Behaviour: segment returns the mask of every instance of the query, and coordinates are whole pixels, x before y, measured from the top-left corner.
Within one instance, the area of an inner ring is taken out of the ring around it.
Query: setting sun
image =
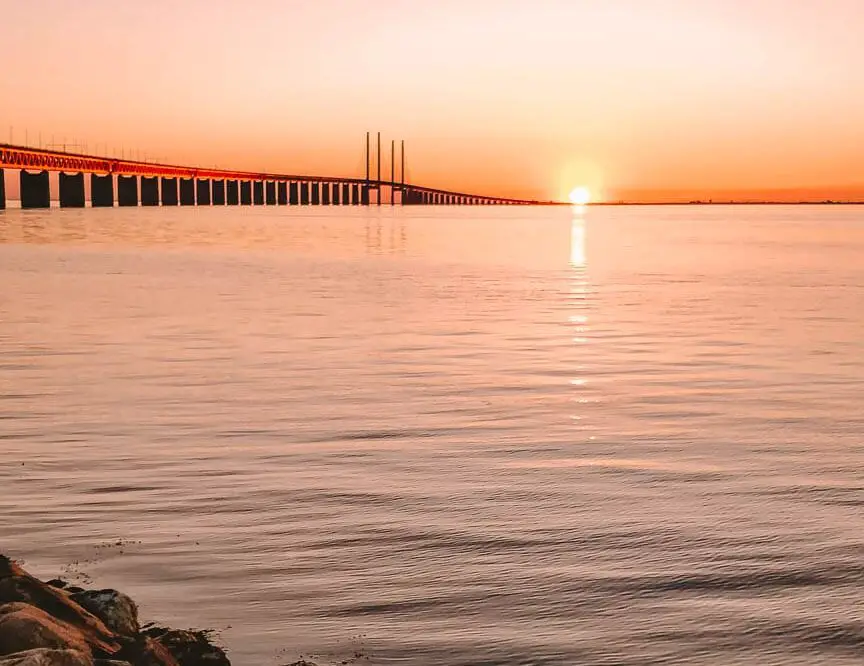
[[[570,192],[569,197],[570,201],[575,205],[584,205],[589,203],[591,199],[590,191],[585,187],[576,187]]]

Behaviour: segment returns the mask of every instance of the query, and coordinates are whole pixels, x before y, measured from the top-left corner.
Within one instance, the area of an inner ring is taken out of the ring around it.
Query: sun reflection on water
[[[587,394],[589,381],[586,377],[583,348],[589,341],[589,323],[588,310],[590,303],[590,288],[587,273],[585,206],[575,204],[572,208],[569,262],[570,266],[569,311],[568,319],[574,347],[576,362],[574,366],[574,374],[569,381],[570,385],[579,392],[571,399],[579,406],[572,416],[572,420],[584,427],[581,423],[584,418],[584,406],[592,401]],[[587,439],[593,439],[592,435]]]

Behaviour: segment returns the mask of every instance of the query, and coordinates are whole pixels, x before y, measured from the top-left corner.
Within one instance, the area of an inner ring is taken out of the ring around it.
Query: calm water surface
[[[864,207],[775,207],[344,209],[0,211],[0,550],[25,560],[34,573],[119,587],[138,599],[145,620],[218,629],[237,666],[274,666],[311,653],[323,664],[364,655],[358,663],[424,665],[535,664],[861,665],[864,653]]]

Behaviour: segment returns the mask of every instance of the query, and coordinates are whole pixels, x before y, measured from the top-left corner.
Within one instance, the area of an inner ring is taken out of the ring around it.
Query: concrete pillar
[[[50,208],[50,188],[48,171],[42,171],[34,173],[30,173],[24,170],[20,170],[20,193],[21,207],[26,209],[41,208]]]
[[[5,184],[5,174],[4,170],[0,167],[0,210],[6,209]]]
[[[61,208],[84,208],[86,204],[84,173],[79,173],[69,174],[61,172],[59,175],[59,202]]]
[[[226,204],[230,206],[235,206],[239,204],[239,182],[236,180],[228,180],[226,183]]]
[[[321,183],[313,182],[311,185],[311,205],[321,205]]]
[[[352,205],[360,205],[360,185],[354,182],[351,186],[351,198],[350,200]]]
[[[211,203],[211,183],[209,179],[196,179],[196,203],[200,206],[209,206]]]
[[[226,202],[225,181],[226,180],[218,179],[212,181],[212,204],[218,206],[224,206]]]
[[[310,189],[310,184],[307,182],[300,182],[300,205],[309,205],[309,201],[310,197],[309,195]]]
[[[331,201],[331,183],[327,182],[320,183],[321,195],[321,205],[330,205]]]
[[[195,206],[195,180],[191,178],[186,179],[181,178],[179,182],[179,197],[181,206]]]
[[[264,181],[257,180],[252,182],[253,192],[253,205],[264,205]]]
[[[266,181],[265,186],[265,204],[271,206],[276,205],[276,183],[273,181]]]
[[[299,205],[299,184],[296,182],[290,182],[289,185],[289,205]]]
[[[161,192],[162,206],[177,206],[179,202],[178,191],[178,183],[176,177],[161,177]]]
[[[113,207],[114,203],[114,182],[112,174],[103,175],[91,174],[91,206],[95,208],[98,207]]]
[[[332,205],[341,205],[341,183],[332,183]]]
[[[348,205],[350,202],[350,183],[341,183],[341,205]]]
[[[363,184],[361,194],[361,204],[366,206],[370,205],[370,187]]]
[[[287,205],[288,201],[288,189],[286,181],[279,181],[277,187],[277,205]]]
[[[141,201],[141,206],[159,206],[159,194],[158,177],[146,177],[142,176],[140,179]]]
[[[118,205],[126,207],[138,207],[138,181],[137,176],[125,176],[119,175],[117,181],[117,191]]]
[[[240,181],[240,204],[246,206],[252,204],[252,185],[251,181]]]

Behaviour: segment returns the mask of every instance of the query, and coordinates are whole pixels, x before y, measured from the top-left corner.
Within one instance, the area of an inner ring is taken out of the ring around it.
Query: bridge
[[[19,169],[21,208],[50,208],[51,194],[49,171],[59,172],[59,206],[65,208],[81,208],[86,206],[85,173],[90,177],[90,206],[95,207],[132,206],[314,205],[370,205],[373,190],[377,206],[382,204],[384,191],[389,190],[391,204],[404,205],[528,205],[544,203],[539,201],[494,197],[419,186],[405,182],[404,141],[401,145],[401,178],[397,181],[395,175],[395,142],[391,143],[391,171],[389,180],[381,178],[380,133],[378,137],[377,177],[371,178],[370,137],[366,134],[366,176],[353,178],[255,172],[184,166],[113,158],[0,143],[0,210],[6,206],[4,169]]]

